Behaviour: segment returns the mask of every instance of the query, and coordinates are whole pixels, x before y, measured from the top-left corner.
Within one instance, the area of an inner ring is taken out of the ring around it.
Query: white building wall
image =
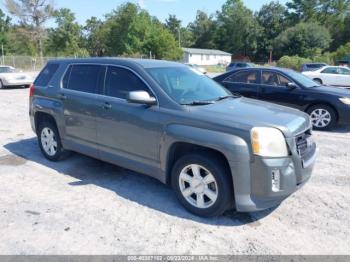
[[[184,62],[187,63],[200,65],[205,66],[223,64],[229,64],[231,61],[231,56],[229,55],[219,55],[191,54],[185,53],[184,56]]]

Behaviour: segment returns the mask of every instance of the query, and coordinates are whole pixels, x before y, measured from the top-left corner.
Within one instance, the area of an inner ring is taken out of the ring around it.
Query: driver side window
[[[277,87],[286,87],[288,83],[292,82],[291,81],[282,75],[278,73],[267,71],[263,71],[262,76],[262,81],[261,79],[262,84]]]
[[[143,81],[137,76],[129,70],[122,68],[116,67],[108,67],[108,70],[106,78],[106,95],[109,96],[122,99],[126,99],[127,94],[132,91],[145,91],[152,95],[150,91]]]

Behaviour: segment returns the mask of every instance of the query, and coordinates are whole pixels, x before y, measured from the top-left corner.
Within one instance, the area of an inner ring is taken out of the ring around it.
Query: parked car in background
[[[233,93],[240,94],[247,97],[270,102],[298,109],[309,114],[314,128],[320,130],[331,130],[337,123],[344,124],[350,124],[350,90],[325,86],[315,82],[302,74],[288,69],[259,67],[261,68],[257,68],[236,70],[219,76],[213,79],[220,83]]]
[[[256,66],[252,63],[246,62],[233,62],[231,63],[230,63],[226,69],[227,72],[231,71],[235,69],[244,68],[250,68]]]
[[[111,59],[79,59],[51,61],[40,74],[30,90],[30,115],[32,128],[36,132],[40,148],[44,156],[51,161],[59,161],[70,149],[153,177],[172,186],[179,200],[190,211],[199,216],[217,216],[229,209],[235,208],[238,212],[248,212],[266,209],[278,205],[307,182],[311,175],[317,155],[317,148],[312,139],[310,118],[307,114],[293,109],[232,95],[218,83],[186,66],[179,63],[151,60]]]
[[[323,63],[310,63],[306,64],[303,64],[301,68],[301,72],[313,71],[317,70],[326,66],[328,66],[327,64]]]
[[[322,68],[315,71],[303,72],[304,75],[312,79],[320,84],[327,85],[337,86],[341,87],[350,88],[350,68],[346,67],[334,66],[325,66],[327,67],[322,67]]]
[[[14,67],[8,66],[0,66],[0,89],[2,89],[8,87],[24,87],[28,88],[33,82],[34,80],[32,76],[15,69]]]
[[[195,64],[185,64],[188,66],[195,69],[196,70],[204,74],[207,74],[207,70],[205,68]]]

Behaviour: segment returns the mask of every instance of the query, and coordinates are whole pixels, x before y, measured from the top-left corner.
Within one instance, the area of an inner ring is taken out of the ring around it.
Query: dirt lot
[[[220,218],[212,219],[202,219],[191,215],[182,208],[169,188],[150,178],[77,154],[64,162],[52,163],[45,160],[39,151],[36,140],[30,128],[28,117],[28,90],[1,90],[0,95],[0,233],[0,254],[209,254],[350,254],[350,128],[342,128],[330,133],[315,133],[315,137],[321,150],[319,160],[312,180],[302,189],[276,209],[254,214],[237,214],[230,212]]]

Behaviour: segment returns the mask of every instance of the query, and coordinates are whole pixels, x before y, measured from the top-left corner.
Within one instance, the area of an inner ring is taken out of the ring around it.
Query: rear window
[[[253,84],[257,84],[258,82],[258,71],[254,70],[255,71],[240,71],[236,73],[233,74],[226,79],[224,80],[227,82],[240,83]]]
[[[41,72],[37,78],[34,84],[37,86],[47,86],[56,72],[59,67],[59,64],[48,64]]]
[[[100,93],[100,88],[103,84],[103,74],[105,67],[100,65],[72,65],[67,71],[63,79],[63,88],[71,90],[89,93],[95,94]]]

